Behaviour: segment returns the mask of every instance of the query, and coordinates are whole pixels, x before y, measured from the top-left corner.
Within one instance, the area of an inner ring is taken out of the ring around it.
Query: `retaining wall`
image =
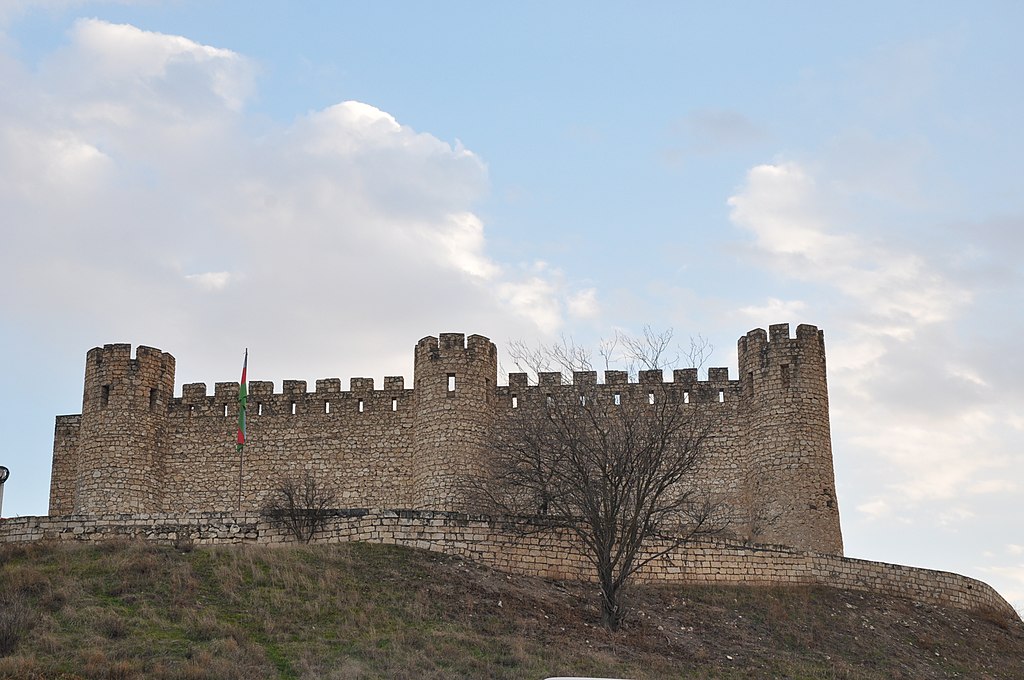
[[[636,582],[738,585],[819,585],[907,598],[918,602],[973,611],[986,611],[1017,618],[1014,608],[986,583],[968,577],[946,572],[773,547],[751,547],[726,543],[700,543],[677,548],[649,563],[635,578]],[[314,543],[365,542],[402,545],[466,557],[512,573],[562,579],[593,579],[593,571],[567,532],[543,529],[523,533],[523,525],[456,513],[405,510],[353,509],[337,510],[314,539]],[[117,539],[136,539],[163,542],[188,541],[200,545],[243,543],[278,545],[295,542],[289,532],[256,512],[204,512],[198,513],[41,517],[25,517],[0,520],[0,543],[45,540],[95,541]]]

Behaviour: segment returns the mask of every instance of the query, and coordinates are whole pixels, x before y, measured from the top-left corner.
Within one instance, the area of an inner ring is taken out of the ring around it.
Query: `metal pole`
[[[2,515],[3,500],[3,492],[5,483],[9,477],[10,470],[4,466],[0,466],[0,517],[4,516]]]
[[[244,448],[239,448],[239,475],[238,498],[238,511],[241,512],[242,498],[243,472],[243,464]]]

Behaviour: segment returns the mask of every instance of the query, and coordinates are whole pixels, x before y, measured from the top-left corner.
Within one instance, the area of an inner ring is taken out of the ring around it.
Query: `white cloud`
[[[873,520],[884,519],[891,513],[891,509],[888,503],[884,499],[876,498],[861,504],[856,507],[857,511],[861,512]]]
[[[757,324],[761,326],[778,322],[778,320],[791,319],[803,319],[807,308],[806,302],[799,300],[782,300],[770,296],[762,305],[752,305],[741,307],[738,311],[739,316],[750,324]]]
[[[839,192],[831,194],[819,186],[812,176],[796,163],[755,166],[748,172],[746,186],[728,200],[731,221],[752,233],[763,263],[794,278],[832,287],[861,306],[860,312],[875,323],[881,323],[880,331],[903,337],[920,325],[948,320],[971,296],[946,280],[917,255],[886,248],[837,229],[828,205],[839,200]]]
[[[862,485],[852,503],[864,520],[908,521],[923,530],[946,531],[973,527],[1020,487],[1018,451],[1006,434],[1017,423],[1024,396],[1017,387],[1002,382],[1006,367],[992,360],[993,351],[972,339],[969,319],[980,296],[974,280],[957,268],[959,260],[943,250],[938,239],[906,243],[886,237],[883,227],[863,223],[876,213],[858,208],[888,198],[885,192],[834,173],[836,169],[786,161],[751,168],[744,184],[729,200],[731,220],[752,237],[746,257],[780,277],[800,284],[800,307],[776,298],[738,310],[753,319],[810,317],[827,331],[830,396],[837,478],[856,478]],[[1016,321],[1009,321],[1006,329],[984,328],[986,334],[1001,333],[1012,348]],[[964,252],[964,244],[956,243],[954,253]],[[971,245],[989,251],[982,240]],[[1011,350],[995,356],[1015,357]]]
[[[543,333],[550,334],[555,333],[561,324],[561,307],[554,296],[555,286],[551,281],[540,276],[534,276],[521,281],[503,283],[499,288],[500,298],[521,317],[530,319]]]
[[[231,274],[228,272],[208,272],[200,274],[186,275],[185,279],[204,289],[213,291],[222,290],[227,286],[231,279]]]
[[[587,288],[570,295],[567,301],[568,311],[572,318],[582,320],[596,318],[600,312],[600,306],[597,299],[597,291],[593,288]]]
[[[489,190],[486,165],[470,151],[399,123],[393,116],[366,103],[347,101],[302,116],[287,128],[262,123],[257,137],[244,108],[254,89],[256,69],[243,55],[183,38],[90,19],[74,23],[68,44],[46,58],[35,72],[9,61],[11,87],[0,90],[0,207],[12,231],[0,256],[0,284],[22,294],[3,298],[3,314],[38,326],[53,323],[80,335],[81,348],[110,341],[144,342],[178,355],[179,380],[215,380],[209,372],[219,361],[206,338],[215,337],[226,349],[249,345],[266,377],[295,377],[307,371],[328,372],[351,356],[363,359],[352,371],[408,372],[409,347],[421,335],[446,331],[484,332],[498,339],[556,333],[568,313],[587,311],[588,298],[567,284],[559,271],[542,266],[507,266],[488,255],[486,228],[472,207]],[[66,305],[71,290],[78,303]]]

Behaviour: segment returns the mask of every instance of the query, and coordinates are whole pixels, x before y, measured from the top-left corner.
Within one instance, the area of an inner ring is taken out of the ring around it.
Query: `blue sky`
[[[411,347],[421,336],[454,330],[538,342],[569,333],[583,342],[648,323],[710,338],[717,348],[711,364],[735,368],[735,340],[747,330],[780,322],[817,324],[826,331],[836,475],[847,555],[962,572],[990,582],[1018,607],[1024,606],[1024,403],[1021,302],[1024,211],[1019,166],[1024,150],[1019,3],[748,3],[710,8],[694,3],[521,3],[501,10],[478,3],[402,3],[0,2],[0,301],[0,368],[9,380],[0,408],[5,444],[0,463],[12,468],[3,514],[41,514],[45,511],[54,414],[79,412],[84,354],[108,341],[155,345],[178,357],[178,383],[234,380],[241,348],[249,346],[254,380],[411,373]]]

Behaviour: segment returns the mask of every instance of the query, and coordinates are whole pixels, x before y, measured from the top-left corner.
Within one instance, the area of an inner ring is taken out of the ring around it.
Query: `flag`
[[[247,389],[247,379],[246,375],[247,367],[247,350],[246,348],[239,387],[239,393],[238,397],[239,407],[237,441],[237,450],[241,451],[245,443],[246,429]]]

